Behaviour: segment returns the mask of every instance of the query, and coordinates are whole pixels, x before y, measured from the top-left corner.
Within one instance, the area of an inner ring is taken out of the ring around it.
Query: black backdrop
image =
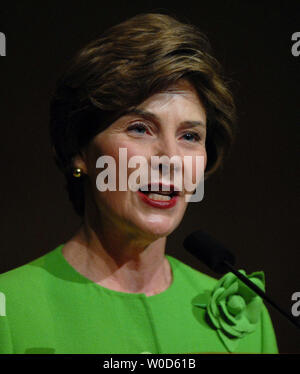
[[[57,77],[73,53],[108,27],[139,13],[152,11],[172,14],[195,24],[208,35],[216,54],[233,82],[239,117],[239,134],[233,151],[223,171],[205,183],[205,196],[203,201],[189,206],[182,224],[168,239],[167,252],[195,268],[214,276],[207,268],[184,251],[182,244],[184,237],[192,231],[201,228],[213,235],[234,251],[238,260],[236,267],[245,269],[248,274],[257,270],[265,270],[267,292],[289,311],[292,305],[291,295],[300,289],[300,257],[298,243],[296,192],[297,157],[296,152],[296,127],[299,123],[299,70],[300,58],[291,54],[291,35],[300,29],[300,14],[299,1],[183,1],[179,2],[129,1],[26,1],[2,2],[0,13],[0,31],[6,34],[6,56],[0,58],[1,168],[1,250],[0,272],[4,272],[43,255],[68,239],[78,226],[79,221],[67,199],[63,178],[53,163],[48,136],[48,112],[49,98]],[[281,353],[300,353],[300,333],[274,309],[269,307]]]

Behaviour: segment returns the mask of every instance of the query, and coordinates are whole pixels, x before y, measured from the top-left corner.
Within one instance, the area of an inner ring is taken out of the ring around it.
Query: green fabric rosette
[[[231,272],[230,272],[221,277],[211,292],[207,291],[197,296],[194,305],[201,308],[206,308],[207,316],[212,324],[216,329],[219,336],[225,346],[229,352],[234,352],[238,346],[239,342],[244,336],[253,332],[256,328],[260,318],[263,303],[262,298],[253,291]],[[239,271],[264,291],[265,289],[265,278],[263,271],[251,273],[248,277],[243,269]]]

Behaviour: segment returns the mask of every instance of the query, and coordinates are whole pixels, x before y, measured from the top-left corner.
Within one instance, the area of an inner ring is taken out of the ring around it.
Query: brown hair
[[[50,135],[56,163],[66,177],[69,197],[76,211],[82,217],[84,213],[84,178],[76,178],[72,176],[72,159],[91,139],[130,109],[136,107],[153,94],[164,90],[181,78],[189,80],[195,88],[206,109],[207,119],[207,131],[206,146],[208,159],[205,176],[212,174],[220,165],[231,145],[234,137],[235,109],[233,99],[227,84],[222,76],[221,66],[211,54],[211,48],[206,36],[193,25],[182,22],[168,15],[157,13],[149,13],[137,15],[105,31],[101,36],[84,47],[75,55],[66,71],[58,81],[50,106]]]

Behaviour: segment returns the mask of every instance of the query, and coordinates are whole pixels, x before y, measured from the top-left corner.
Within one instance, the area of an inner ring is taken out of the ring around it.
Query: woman
[[[243,288],[230,273],[218,281],[193,269],[171,256],[165,256],[166,237],[180,224],[187,206],[189,193],[185,187],[174,193],[175,173],[190,175],[196,186],[201,181],[195,177],[197,156],[203,161],[206,178],[219,167],[233,139],[234,106],[231,94],[222,78],[219,65],[210,53],[208,41],[194,26],[182,23],[170,16],[159,14],[141,14],[109,29],[79,52],[59,81],[51,105],[50,134],[56,162],[66,178],[69,197],[76,211],[82,218],[82,226],[70,239],[39,259],[1,275],[0,290],[5,295],[6,315],[0,318],[0,353],[201,353],[208,352],[277,353],[276,341],[269,315],[261,300]],[[126,150],[128,160],[137,155],[147,160],[147,171],[158,170],[158,178],[150,183],[150,191],[100,189],[112,176],[99,180],[99,175],[106,169],[99,159],[104,156],[116,161],[116,178],[118,183],[120,172],[126,172],[129,178],[138,168],[130,168],[119,155],[120,148]],[[153,156],[177,157],[177,161],[183,161],[185,156],[191,156],[193,163],[182,166],[173,164],[171,180],[166,184],[164,163],[151,163]],[[251,277],[263,287],[263,275],[255,272]],[[160,183],[165,184],[168,190],[163,192]],[[216,296],[223,292],[223,301]]]

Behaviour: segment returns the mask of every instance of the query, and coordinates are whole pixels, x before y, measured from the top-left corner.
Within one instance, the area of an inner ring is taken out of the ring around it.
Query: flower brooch
[[[233,273],[229,272],[220,278],[212,291],[207,291],[197,296],[194,305],[201,308],[205,308],[207,316],[210,321],[215,328],[221,340],[229,352],[234,352],[237,348],[241,338],[254,331],[259,321],[262,309],[263,302],[261,298],[238,278]],[[250,280],[263,290],[265,290],[265,280],[263,272],[255,272],[247,276],[244,270],[238,270]]]

